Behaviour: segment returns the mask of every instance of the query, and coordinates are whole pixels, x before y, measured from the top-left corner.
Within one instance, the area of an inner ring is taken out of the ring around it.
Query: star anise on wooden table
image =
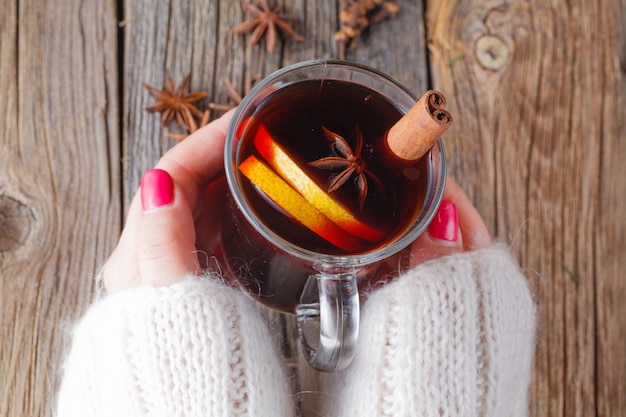
[[[266,50],[271,54],[275,49],[279,33],[287,40],[303,41],[304,37],[296,32],[287,21],[290,17],[284,14],[279,13],[283,6],[279,5],[272,10],[266,0],[257,0],[254,2],[244,2],[243,7],[246,12],[251,18],[238,25],[231,28],[231,31],[235,33],[252,33],[250,41],[251,46],[256,45],[261,39],[265,35]]]
[[[372,25],[387,19],[395,17],[399,11],[399,7],[394,1],[372,0],[344,0],[344,4],[339,13],[340,28],[335,34],[335,39],[338,49],[338,56],[341,60],[346,58],[346,49],[356,49],[360,36]]]
[[[192,122],[193,116],[201,118],[204,114],[193,104],[207,96],[207,92],[193,92],[186,94],[187,87],[190,80],[190,73],[185,76],[179,88],[176,90],[173,80],[167,72],[164,89],[160,90],[145,83],[143,85],[157,102],[152,106],[145,109],[150,112],[157,112],[161,113],[161,123],[163,127],[167,126],[175,119],[178,124],[183,128],[190,129]]]
[[[380,190],[384,193],[384,188],[378,177],[367,168],[364,160],[361,156],[363,145],[363,135],[358,125],[354,129],[354,133],[356,140],[356,144],[353,150],[344,137],[322,126],[322,130],[336,152],[340,156],[331,156],[319,159],[308,164],[311,166],[322,170],[341,171],[330,176],[330,182],[328,188],[328,192],[332,192],[337,190],[343,186],[348,180],[354,177],[354,183],[358,190],[359,194],[359,211],[363,210],[364,203],[368,194],[368,178],[375,183]]]
[[[226,104],[213,102],[209,103],[208,107],[212,110],[221,111],[227,111],[231,109],[240,104],[244,96],[250,91],[252,87],[257,81],[261,79],[261,74],[257,73],[254,77],[249,74],[245,77],[244,84],[244,88],[241,93],[233,86],[232,82],[228,79],[224,79],[224,84],[226,92],[227,98],[234,104]]]
[[[207,96],[207,92],[194,92],[186,93],[191,74],[187,74],[180,85],[177,90],[169,73],[167,72],[164,89],[160,90],[145,83],[142,84],[149,92],[152,97],[156,100],[155,104],[145,109],[150,112],[157,112],[161,114],[161,127],[167,127],[174,119],[179,126],[187,130],[192,133],[202,126],[207,124],[211,113],[207,110],[203,112],[196,107],[195,103]],[[181,140],[188,135],[173,133],[168,133],[169,137],[176,140]],[[200,122],[195,121],[196,116]]]
[[[195,118],[191,118],[190,125],[188,129],[188,133],[178,133],[168,132],[167,135],[170,138],[177,141],[181,141],[188,137],[192,133],[196,131],[201,127],[207,125],[210,119],[211,115],[211,110],[205,110],[202,115],[198,123],[196,123]]]

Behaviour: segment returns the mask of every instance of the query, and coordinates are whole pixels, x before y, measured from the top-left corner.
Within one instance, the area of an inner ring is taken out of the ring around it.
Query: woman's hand
[[[217,242],[226,188],[226,183],[223,177],[223,154],[226,131],[232,115],[232,111],[192,134],[170,150],[160,159],[155,168],[144,175],[140,188],[132,200],[125,227],[118,245],[104,267],[103,280],[108,292],[143,285],[168,285],[179,281],[187,275],[201,273],[200,260],[212,255],[212,250]]]
[[[155,168],[144,175],[140,188],[132,200],[126,224],[118,245],[104,267],[103,280],[108,292],[144,285],[162,286],[172,284],[191,274],[199,274],[207,258],[213,255],[214,248],[219,244],[219,230],[223,214],[223,205],[227,186],[223,175],[223,151],[227,127],[232,116],[231,112],[199,130],[170,150],[160,159]],[[411,266],[440,256],[491,246],[491,238],[482,219],[464,192],[455,181],[448,179],[441,206],[427,232],[422,234],[411,247]]]
[[[421,234],[411,247],[411,257],[410,264],[413,266],[431,259],[463,251],[467,251],[490,247],[492,242],[489,232],[482,218],[461,187],[452,179],[448,177],[442,202],[433,220],[429,226],[426,233]]]

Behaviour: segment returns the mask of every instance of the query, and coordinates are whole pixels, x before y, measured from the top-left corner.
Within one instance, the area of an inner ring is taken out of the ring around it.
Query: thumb
[[[191,209],[184,195],[176,185],[168,172],[160,169],[152,169],[144,174],[141,183],[141,201],[143,210],[139,228],[138,263],[142,284],[155,286],[171,284],[180,281],[184,276],[198,272],[199,267],[195,244],[195,230]]]
[[[456,205],[451,201],[447,200],[443,200],[435,216],[429,226],[427,232],[420,235],[411,248],[412,255],[410,264],[413,266],[424,262],[428,260],[452,254],[463,250],[463,238],[459,228],[459,218]]]

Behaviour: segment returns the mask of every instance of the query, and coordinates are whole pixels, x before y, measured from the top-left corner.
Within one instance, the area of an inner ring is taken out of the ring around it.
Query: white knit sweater
[[[364,306],[359,344],[355,359],[347,371],[327,376],[324,384],[328,393],[341,393],[324,396],[324,416],[404,416],[427,417],[470,416],[521,417],[528,414],[528,393],[534,349],[535,309],[526,281],[515,262],[506,250],[497,248],[459,254],[428,262],[408,272],[405,276],[373,293]]]
[[[346,371],[324,376],[321,410],[315,410],[313,415],[374,417],[395,416],[525,416],[534,348],[535,310],[526,281],[506,249],[494,248],[450,256],[420,265],[372,294],[363,307],[360,338],[356,359]],[[273,341],[253,302],[239,290],[227,287],[214,278],[192,279],[164,288],[139,288],[110,295],[93,305],[75,329],[72,348],[66,362],[58,406],[58,417],[73,416],[295,416],[294,398]]]
[[[58,417],[123,416],[202,416],[211,417],[256,416],[279,417],[293,415],[294,402],[282,363],[266,326],[252,301],[238,290],[224,285],[214,278],[191,278],[168,287],[143,287],[111,294],[92,306],[75,329],[73,344],[65,366],[65,373],[59,395]]]

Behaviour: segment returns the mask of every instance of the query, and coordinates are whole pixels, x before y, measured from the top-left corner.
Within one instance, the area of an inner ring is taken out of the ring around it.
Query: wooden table
[[[432,86],[445,93],[456,124],[445,136],[451,174],[462,184],[482,214],[495,237],[512,245],[534,290],[538,304],[539,328],[531,406],[532,416],[626,416],[626,179],[623,173],[626,159],[626,0],[398,1],[401,13],[395,19],[375,25],[346,58],[390,73],[417,94]],[[207,91],[210,101],[226,103],[225,78],[241,89],[247,74],[266,75],[284,65],[303,60],[338,56],[333,36],[338,27],[337,0],[284,0],[286,11],[296,17],[294,27],[307,38],[303,43],[281,43],[272,55],[261,46],[248,47],[247,38],[228,31],[245,18],[238,0],[149,1],[5,0],[0,12],[0,416],[49,416],[59,380],[59,364],[70,324],[87,308],[93,289],[93,277],[114,246],[122,228],[125,210],[141,176],[173,142],[165,136],[157,117],[143,110],[153,102],[141,82],[161,87],[167,69],[178,84],[190,71],[192,89]]]

